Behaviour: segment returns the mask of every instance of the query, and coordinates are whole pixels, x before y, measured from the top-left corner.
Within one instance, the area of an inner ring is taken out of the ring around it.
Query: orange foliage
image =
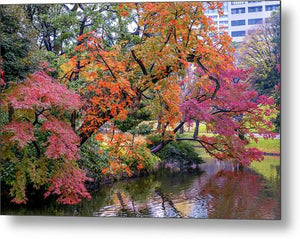
[[[82,135],[86,139],[96,132],[104,123],[116,120],[125,120],[130,111],[138,109],[143,96],[148,94],[152,95],[148,105],[153,118],[158,118],[160,123],[163,127],[158,131],[166,137],[172,137],[174,128],[178,122],[183,120],[179,105],[182,99],[180,97],[182,79],[186,76],[186,71],[191,62],[196,64],[200,61],[213,75],[217,75],[222,71],[232,66],[232,56],[233,48],[229,47],[230,37],[225,34],[218,34],[212,20],[204,15],[205,7],[203,2],[170,2],[166,3],[149,3],[119,4],[118,13],[124,18],[136,16],[137,24],[140,28],[140,39],[138,43],[123,39],[118,43],[106,49],[101,38],[94,31],[82,35],[77,39],[82,43],[76,47],[76,55],[65,65],[67,71],[71,68],[87,81],[86,93],[86,104],[84,108],[84,121],[80,129]],[[121,171],[130,174],[130,168],[133,163],[124,161],[124,152],[126,152],[126,158],[134,158],[137,169],[143,169],[143,157],[139,156],[138,149],[145,145],[132,140],[132,135],[116,132],[110,140],[104,140],[110,147],[111,160],[109,169],[104,169],[104,173]],[[214,84],[210,80],[203,78],[201,85],[203,90],[212,94]],[[211,9],[221,9],[221,3],[208,3]],[[79,60],[81,67],[79,73],[77,68]],[[97,134],[96,138],[102,141],[101,137]]]
[[[109,162],[109,166],[103,169],[102,172],[104,174],[110,174],[125,173],[129,176],[132,176],[134,167],[139,171],[144,168],[145,159],[145,154],[143,154],[143,151],[150,151],[144,147],[146,141],[144,137],[140,136],[135,136],[128,133],[124,133],[118,132],[119,133],[109,135],[109,134],[104,137],[104,141],[106,146],[109,150],[109,155],[110,159]]]

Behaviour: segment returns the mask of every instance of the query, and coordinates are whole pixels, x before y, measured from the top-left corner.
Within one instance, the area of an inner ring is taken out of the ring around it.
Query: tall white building
[[[228,33],[232,37],[234,42],[241,42],[246,35],[248,34],[258,25],[265,22],[270,17],[272,12],[276,10],[280,7],[280,1],[256,1],[234,1],[228,2],[224,1],[223,6],[224,16],[219,16],[216,10],[207,10],[205,14],[210,17],[214,20],[217,28],[221,30],[221,26],[225,27],[224,31]]]
[[[276,10],[280,7],[280,1],[243,1],[245,2],[237,1],[232,1],[234,2],[229,2],[228,7],[228,15],[229,25],[228,32],[235,42],[241,42],[245,36],[253,30],[256,26],[265,22],[270,17],[272,12]]]

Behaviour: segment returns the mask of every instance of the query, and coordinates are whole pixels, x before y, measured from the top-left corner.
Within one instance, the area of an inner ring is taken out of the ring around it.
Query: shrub
[[[152,128],[150,125],[146,124],[140,124],[142,125],[138,125],[137,127],[130,131],[130,133],[135,134],[147,135],[148,134],[151,132]]]
[[[91,139],[82,146],[80,152],[81,157],[78,161],[79,166],[87,172],[87,177],[94,178],[92,179],[98,180],[102,178],[103,176],[101,172],[103,168],[107,167],[108,165],[109,158],[108,154],[105,150],[101,149],[99,144],[95,140]]]
[[[196,164],[203,163],[203,160],[199,156],[190,142],[184,141],[180,141],[176,142],[175,141],[168,143],[163,149],[158,152],[157,151],[157,156],[160,157],[163,162],[174,163],[179,163],[179,164],[181,168],[188,167],[195,163]],[[153,145],[157,145],[161,140],[161,136],[157,135],[149,135],[147,138],[152,141],[152,144],[149,144],[148,147],[152,147]]]

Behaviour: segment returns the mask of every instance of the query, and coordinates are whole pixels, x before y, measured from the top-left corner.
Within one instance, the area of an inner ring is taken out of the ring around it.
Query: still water
[[[232,163],[228,163],[218,162],[212,159],[207,160],[206,164],[201,164],[198,169],[191,172],[172,172],[164,170],[156,174],[141,178],[118,182],[107,186],[103,186],[97,191],[93,193],[91,201],[84,201],[77,205],[68,206],[62,205],[58,205],[52,202],[23,206],[11,207],[2,202],[2,214],[36,215],[84,216],[107,217],[164,217],[187,218],[208,218],[231,219],[280,219],[280,161],[279,157],[266,157],[264,162],[254,164],[249,168],[239,171],[235,170]]]

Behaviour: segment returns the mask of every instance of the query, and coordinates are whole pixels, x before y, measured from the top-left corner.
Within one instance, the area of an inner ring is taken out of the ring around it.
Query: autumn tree
[[[253,68],[250,77],[251,83],[256,91],[261,95],[263,94],[269,96],[273,94],[275,86],[280,82],[280,12],[274,12],[271,17],[261,24],[254,28],[250,34],[244,40],[239,48],[237,58],[240,65],[246,68]]]
[[[80,139],[67,121],[65,114],[75,109],[79,109],[82,104],[80,96],[69,90],[64,86],[60,84],[43,72],[36,72],[28,77],[23,83],[14,84],[11,88],[3,93],[3,97],[1,101],[2,110],[8,107],[8,103],[14,110],[11,121],[4,126],[1,130],[1,148],[2,178],[10,187],[10,195],[15,203],[26,203],[27,199],[26,192],[26,188],[30,184],[37,189],[42,187],[46,189],[45,198],[51,194],[58,194],[58,201],[67,204],[79,203],[81,197],[90,197],[85,187],[84,182],[88,179],[83,170],[79,168],[76,162],[79,158],[79,147]]]
[[[253,89],[257,91],[259,95],[263,95],[272,96],[276,100],[276,104],[279,110],[280,108],[280,95],[278,89],[280,89],[280,63],[281,59],[280,54],[280,12],[278,11],[272,13],[271,17],[267,19],[264,23],[253,29],[252,33],[248,35],[242,43],[238,50],[237,59],[240,65],[245,68],[251,68],[252,70],[249,77],[249,81]],[[278,129],[280,125],[280,112],[279,112],[275,121],[274,121],[277,128]]]
[[[254,91],[247,91],[248,86],[245,82],[244,72],[234,68],[229,36],[225,34],[218,34],[210,19],[204,15],[205,7],[214,8],[220,7],[221,3],[210,3],[206,6],[202,3],[166,3],[160,4],[147,3],[143,4],[119,4],[120,15],[124,18],[134,15],[139,29],[140,42],[133,45],[131,41],[125,40],[111,47],[105,47],[101,36],[93,31],[80,37],[82,43],[75,48],[80,54],[80,59],[85,66],[80,72],[82,78],[86,79],[86,92],[88,100],[86,105],[84,121],[79,130],[82,144],[106,123],[116,120],[124,120],[134,109],[139,108],[141,102],[147,102],[153,118],[158,119],[161,127],[158,132],[162,137],[162,142],[151,149],[152,154],[157,152],[172,140],[176,140],[175,135],[182,125],[196,119],[206,123],[210,132],[218,133],[218,137],[188,139],[199,141],[206,150],[214,156],[222,160],[234,158],[244,165],[250,164],[252,160],[262,160],[262,153],[255,149],[245,149],[245,145],[250,141],[245,140],[240,136],[250,133],[250,129],[254,128],[268,136],[268,131],[260,125],[265,124],[270,127],[270,123],[262,117],[264,113],[269,114],[273,109],[260,107],[261,104],[271,105],[273,101],[264,96],[255,102],[257,95]],[[180,98],[182,79],[186,77],[186,70],[191,63],[197,68],[192,92],[183,99]],[[77,57],[70,60],[69,67],[74,68]],[[239,76],[240,81],[235,83]],[[117,137],[115,133],[111,137]]]
[[[172,141],[192,140],[199,142],[208,153],[220,160],[233,159],[246,167],[254,160],[263,160],[263,153],[253,148],[246,148],[250,138],[256,140],[253,129],[267,137],[272,136],[268,130],[272,124],[265,116],[273,112],[273,100],[265,96],[258,97],[256,92],[248,90],[250,86],[245,82],[248,71],[234,67],[230,37],[226,34],[218,34],[212,20],[204,14],[207,8],[217,9],[221,15],[222,2],[172,2],[168,3],[149,3],[119,4],[105,9],[112,20],[112,31],[106,31],[108,26],[79,34],[74,45],[74,54],[64,56],[67,60],[60,68],[58,75],[60,83],[52,79],[45,73],[38,72],[29,77],[24,83],[14,86],[5,92],[3,100],[5,108],[9,101],[14,109],[10,122],[5,126],[1,136],[5,143],[0,154],[5,155],[8,163],[14,165],[14,170],[10,176],[11,194],[17,203],[26,202],[25,186],[27,180],[37,187],[46,187],[45,197],[52,193],[59,195],[59,201],[66,203],[78,203],[81,197],[89,197],[83,183],[87,179],[83,171],[77,166],[79,148],[92,138],[98,142],[100,155],[104,151],[109,158],[106,166],[101,169],[103,174],[133,175],[134,172],[150,168],[159,160],[155,154]],[[155,132],[162,140],[150,149],[146,146],[151,143],[145,136],[124,130],[119,124],[136,114],[142,107],[152,120],[157,120],[160,127]],[[215,135],[196,135],[191,138],[178,138],[176,134],[182,126],[196,120],[205,124],[208,132]],[[59,11],[71,13],[73,8],[60,6]],[[77,90],[77,94],[68,89],[65,84]],[[83,24],[89,24],[88,20]]]

